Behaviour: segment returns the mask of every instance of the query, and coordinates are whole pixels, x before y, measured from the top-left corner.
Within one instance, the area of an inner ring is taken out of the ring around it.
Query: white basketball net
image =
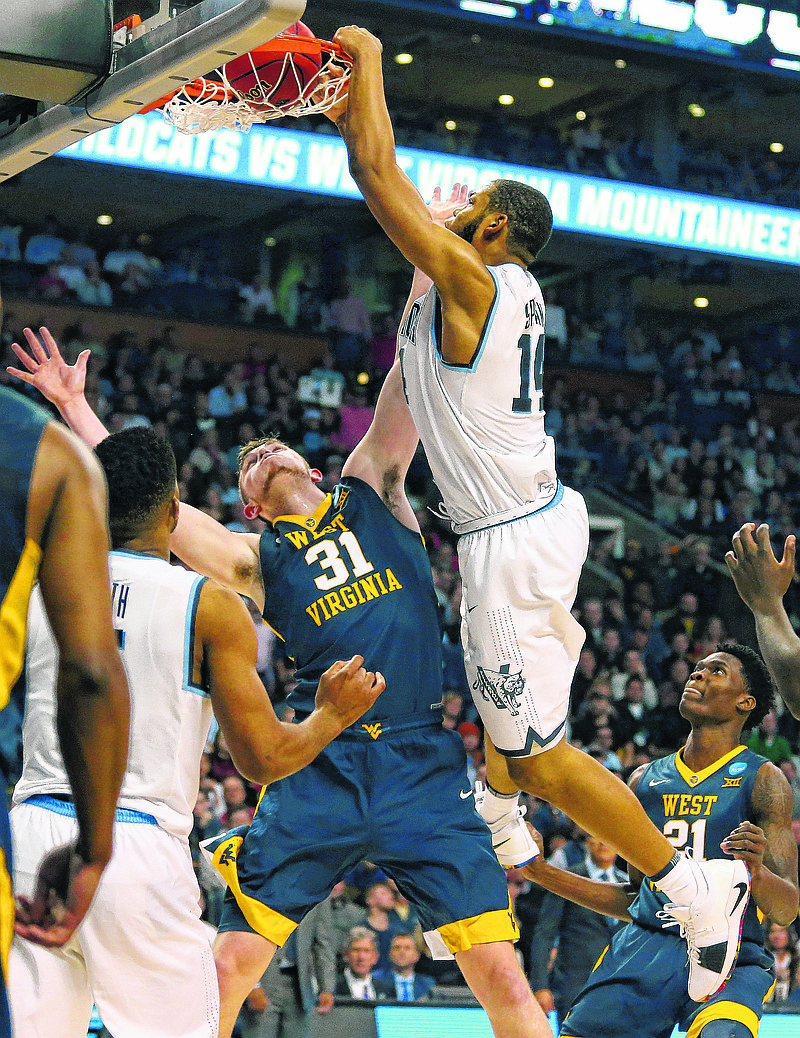
[[[295,64],[295,53],[285,51],[280,73],[276,78],[276,86],[271,87],[259,81],[252,55],[247,55],[259,86],[258,94],[246,97],[229,83],[225,65],[216,71],[218,81],[203,77],[183,86],[163,107],[163,118],[184,134],[197,134],[224,127],[248,134],[253,125],[288,116],[297,117],[325,112],[338,102],[346,92],[351,66],[336,54],[322,49],[322,65],[307,84]],[[289,101],[273,97],[288,84],[295,83],[297,95]]]

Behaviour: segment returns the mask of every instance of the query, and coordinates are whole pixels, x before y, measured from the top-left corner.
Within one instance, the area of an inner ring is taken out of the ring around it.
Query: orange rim
[[[313,37],[307,37],[290,34],[280,34],[270,41],[246,53],[261,55],[273,54],[280,57],[288,53],[310,54],[316,56],[324,51],[329,53],[339,61],[348,66],[352,66],[352,61],[339,45],[331,41],[326,41]],[[162,107],[181,91],[192,97],[198,97],[209,91],[209,96],[213,96],[213,88],[223,92],[225,101],[235,98],[235,93],[224,86],[222,82],[204,77],[199,77],[193,81],[185,84],[139,110],[138,114],[145,114]]]

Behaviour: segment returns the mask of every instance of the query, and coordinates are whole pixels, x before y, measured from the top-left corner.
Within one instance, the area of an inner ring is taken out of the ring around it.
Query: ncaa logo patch
[[[740,774],[746,770],[748,765],[744,762],[738,762],[730,765],[728,769],[728,775],[735,775]]]

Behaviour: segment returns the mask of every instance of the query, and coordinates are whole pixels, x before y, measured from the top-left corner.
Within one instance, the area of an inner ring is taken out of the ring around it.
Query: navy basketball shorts
[[[280,947],[305,915],[356,864],[365,859],[384,869],[418,913],[432,956],[446,959],[477,944],[517,939],[520,935],[511,911],[505,874],[493,851],[489,831],[476,811],[460,736],[436,724],[377,736],[345,733],[327,747],[311,765],[266,789],[251,826],[220,837],[212,843],[213,862],[229,886],[219,930],[257,932]]]
[[[630,923],[616,933],[610,946],[599,960],[561,1029],[561,1034],[583,1038],[668,1038],[676,1024],[690,1038],[697,1038],[704,1026],[716,1019],[740,1021],[756,1036],[765,998],[775,982],[762,948],[751,948],[744,941],[736,969],[721,993],[702,1003],[693,1002],[687,994],[688,972],[686,944],[678,935],[650,930]]]

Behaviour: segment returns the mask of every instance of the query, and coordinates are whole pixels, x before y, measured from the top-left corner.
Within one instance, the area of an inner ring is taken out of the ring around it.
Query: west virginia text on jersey
[[[260,551],[265,590],[264,620],[284,639],[297,668],[298,686],[291,696],[292,705],[302,713],[312,711],[318,678],[332,663],[358,653],[364,657],[367,669],[383,673],[387,688],[373,708],[358,723],[359,729],[373,720],[427,712],[441,699],[441,651],[436,603],[428,558],[421,538],[394,518],[373,489],[359,479],[348,479],[328,496],[313,516],[282,516],[261,536]]]

